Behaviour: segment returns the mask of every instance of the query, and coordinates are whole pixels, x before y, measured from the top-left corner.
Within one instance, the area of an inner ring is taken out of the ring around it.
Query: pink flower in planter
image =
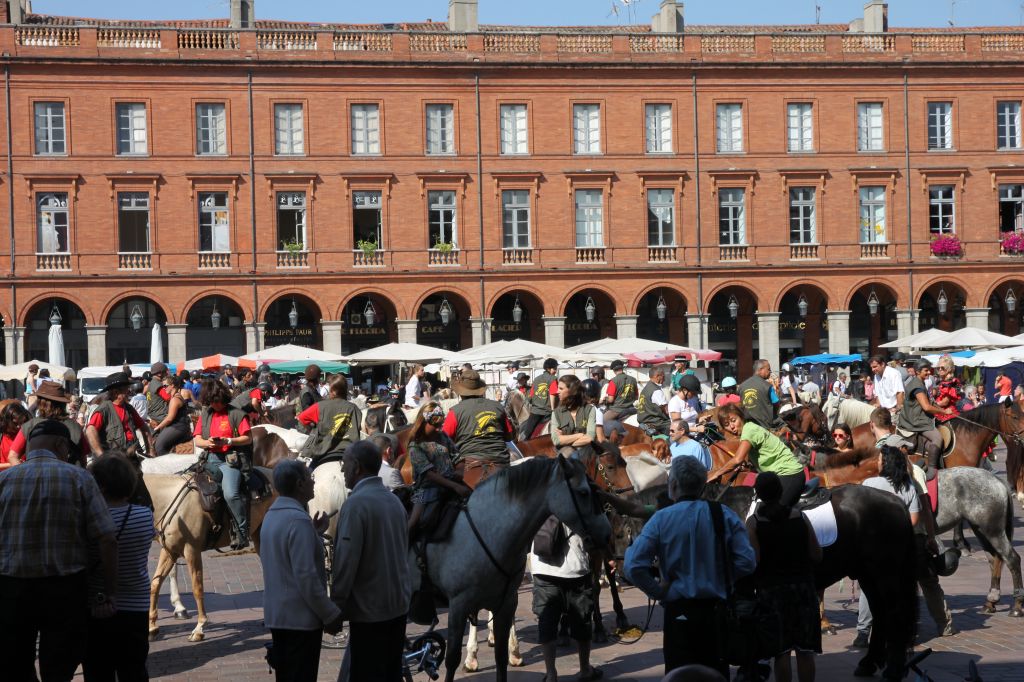
[[[962,243],[956,235],[938,236],[930,242],[931,253],[936,256],[955,257],[961,256],[963,251]]]
[[[1015,231],[1007,234],[1002,238],[1000,243],[1003,252],[1007,253],[1018,254],[1024,253],[1024,233]]]

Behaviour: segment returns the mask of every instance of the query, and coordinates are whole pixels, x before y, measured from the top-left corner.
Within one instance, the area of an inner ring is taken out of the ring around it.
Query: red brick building
[[[666,0],[651,26],[545,28],[477,25],[475,0],[453,0],[449,23],[355,26],[255,21],[250,0],[235,0],[232,20],[154,25],[25,14],[15,0],[0,5],[0,41],[6,93],[0,196],[9,224],[7,287],[0,289],[6,361],[45,356],[48,321],[59,311],[71,365],[146,359],[153,322],[164,325],[170,361],[217,351],[237,353],[291,340],[345,353],[397,339],[455,348],[514,335],[566,346],[602,336],[640,336],[721,349],[745,371],[754,356],[780,359],[817,351],[862,352],[916,329],[973,325],[1017,335],[1021,321],[1024,184],[1022,125],[1024,33],[1019,28],[897,29],[888,27],[883,3],[872,0],[852,25],[683,27],[680,8]]]

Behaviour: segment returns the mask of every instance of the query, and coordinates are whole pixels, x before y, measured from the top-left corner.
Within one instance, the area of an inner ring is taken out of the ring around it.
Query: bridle
[[[958,414],[952,416],[952,420],[960,420],[973,426],[982,428],[1001,437],[1007,442],[1011,440],[1021,446],[1024,446],[1024,428],[1013,432],[1005,432],[971,420],[966,418]],[[1010,407],[1011,410],[1016,408]]]

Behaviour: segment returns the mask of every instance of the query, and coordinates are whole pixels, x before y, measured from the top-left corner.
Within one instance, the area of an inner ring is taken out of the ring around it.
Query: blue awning
[[[831,354],[819,354],[817,355],[805,356],[797,357],[790,361],[790,365],[805,365],[822,364],[845,365],[863,360],[862,355],[858,354],[847,355]]]

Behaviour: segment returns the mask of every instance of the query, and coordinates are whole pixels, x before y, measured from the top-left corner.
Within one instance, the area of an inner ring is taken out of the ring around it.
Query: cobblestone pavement
[[[183,597],[192,618],[177,622],[171,615],[166,585],[161,600],[160,639],[152,644],[148,667],[153,680],[224,681],[228,680],[268,679],[263,646],[270,634],[262,627],[262,574],[258,558],[253,553],[231,557],[208,552],[204,557],[206,576],[206,602],[210,618],[205,641],[192,644],[186,639],[194,624],[194,602],[189,593]],[[936,682],[964,679],[970,659],[977,662],[985,682],[1024,681],[1024,620],[1007,617],[1011,580],[1005,569],[1002,584],[1004,596],[995,615],[980,612],[989,583],[988,561],[970,531],[966,532],[976,551],[963,559],[955,576],[942,580],[959,635],[940,639],[922,604],[918,644],[935,649],[925,667]],[[849,604],[851,584],[846,580],[826,592],[827,613],[839,630],[835,636],[823,636],[824,654],[818,657],[818,680],[849,681],[861,652],[850,647],[855,634],[856,602]],[[606,680],[659,680],[661,676],[661,607],[656,608],[649,633],[634,645],[613,644],[596,646],[591,661],[604,670]],[[536,623],[531,611],[529,585],[521,588],[517,621],[525,666],[511,671],[510,680],[542,680],[543,666],[540,649],[536,644]],[[626,588],[622,597],[632,623],[643,623],[647,610],[646,598],[635,588]],[[472,675],[460,672],[458,679],[493,679],[493,656],[481,633],[480,672]],[[320,680],[334,680],[340,664],[341,650],[322,650]],[[575,679],[576,659],[573,649],[560,650],[559,671],[567,681]],[[1024,538],[1021,509],[1016,508],[1016,546],[1019,552]],[[611,628],[613,619],[606,614],[605,625]],[[607,596],[603,606],[611,608]]]

